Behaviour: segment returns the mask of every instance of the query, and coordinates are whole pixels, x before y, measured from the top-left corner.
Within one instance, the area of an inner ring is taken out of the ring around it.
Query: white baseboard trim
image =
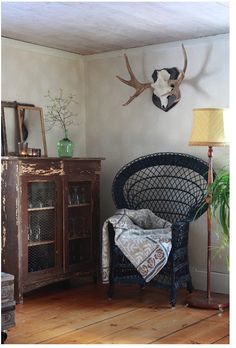
[[[211,274],[212,292],[220,293],[229,294],[229,274],[225,273],[221,273],[213,272]],[[204,290],[205,292],[207,285],[207,276],[205,271],[191,270],[190,273],[191,273],[194,289],[199,290]]]

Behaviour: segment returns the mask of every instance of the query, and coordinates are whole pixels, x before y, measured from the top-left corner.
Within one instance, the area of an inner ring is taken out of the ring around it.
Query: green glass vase
[[[58,155],[60,157],[69,158],[73,157],[74,148],[74,144],[73,143],[68,137],[68,132],[69,131],[65,130],[65,137],[59,141],[58,141],[57,145]]]

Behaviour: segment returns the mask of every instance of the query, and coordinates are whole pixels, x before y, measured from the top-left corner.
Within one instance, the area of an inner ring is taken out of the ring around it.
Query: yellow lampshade
[[[189,145],[202,146],[221,146],[228,145],[229,141],[227,131],[227,127],[228,121],[227,112],[225,109],[211,108],[203,108],[199,109],[193,109],[193,122],[191,138],[190,137]]]

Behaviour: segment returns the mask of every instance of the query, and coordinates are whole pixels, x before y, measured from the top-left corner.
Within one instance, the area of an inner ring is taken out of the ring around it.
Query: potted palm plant
[[[208,191],[208,195],[210,195],[212,204],[212,211],[213,215],[217,220],[219,224],[220,246],[220,250],[228,246],[230,237],[229,235],[230,227],[230,176],[228,168],[224,168],[218,172],[215,177],[213,183],[209,186]],[[227,257],[227,262],[229,261]]]

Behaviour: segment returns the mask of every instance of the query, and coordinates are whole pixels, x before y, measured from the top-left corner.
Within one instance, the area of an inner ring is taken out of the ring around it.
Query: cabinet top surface
[[[24,157],[8,156],[4,156],[0,158],[3,160],[20,161],[60,161],[98,161],[105,160],[105,158],[103,157],[76,157],[68,158],[50,157]]]

